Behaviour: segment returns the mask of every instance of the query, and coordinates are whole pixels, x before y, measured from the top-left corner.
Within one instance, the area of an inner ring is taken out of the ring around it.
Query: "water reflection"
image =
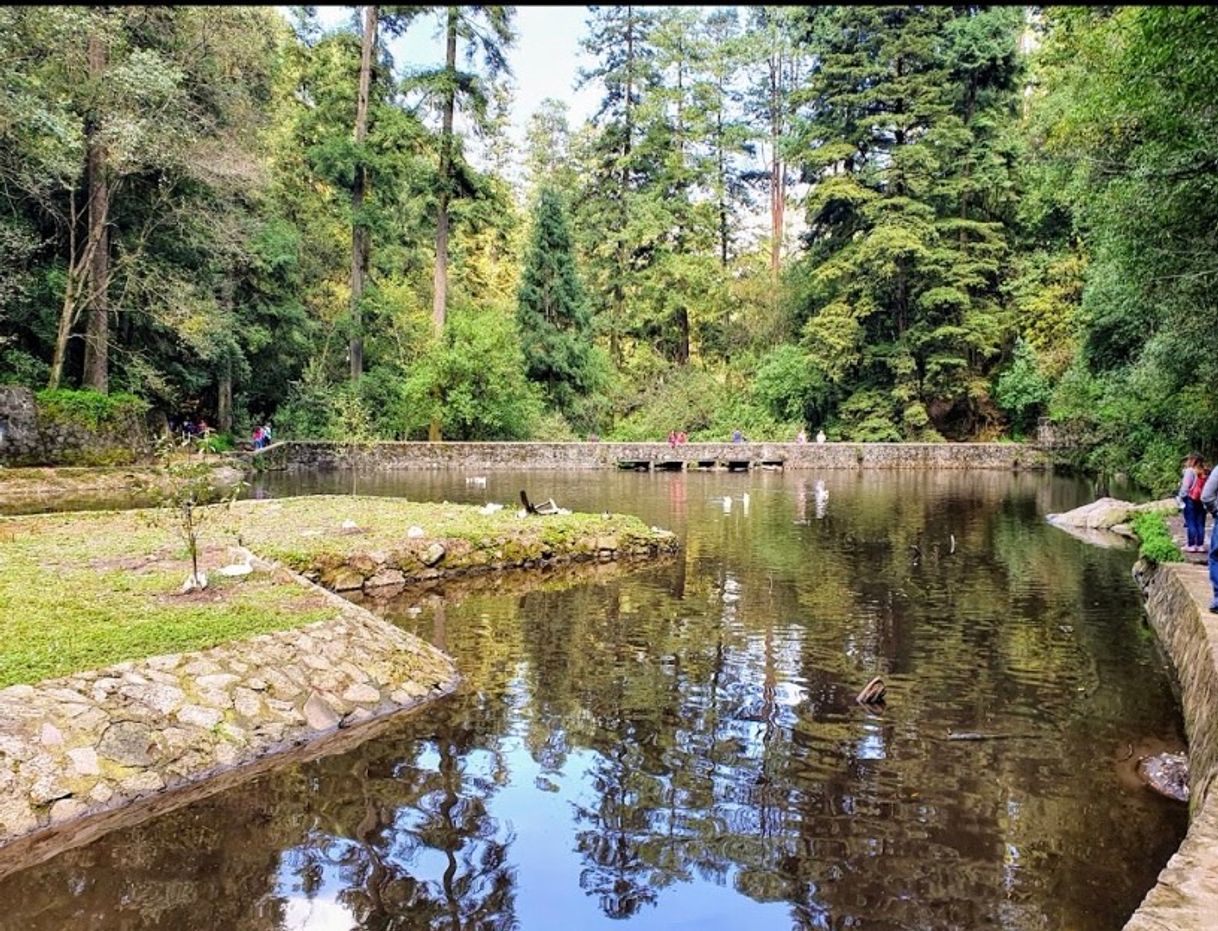
[[[289,929],[591,928],[626,922],[638,928],[1112,929],[1132,911],[1183,834],[1185,810],[1119,779],[1113,749],[1146,737],[1179,742],[1181,728],[1167,679],[1145,631],[1126,553],[1094,550],[1043,524],[1039,515],[1076,504],[1087,492],[1066,481],[999,474],[758,476],[602,474],[546,477],[546,495],[583,510],[628,509],[681,531],[687,546],[678,560],[629,573],[588,568],[583,578],[524,591],[505,581],[480,589],[439,586],[378,606],[389,618],[452,651],[467,679],[457,696],[349,753],[289,768],[0,880],[4,928]],[[440,474],[360,478],[361,489],[476,502],[510,500],[524,476],[488,473],[485,489]],[[868,716],[852,699],[877,672],[889,683],[888,704],[880,717]],[[1018,734],[1019,740],[952,741],[952,730]],[[834,506],[820,511],[822,487]]]

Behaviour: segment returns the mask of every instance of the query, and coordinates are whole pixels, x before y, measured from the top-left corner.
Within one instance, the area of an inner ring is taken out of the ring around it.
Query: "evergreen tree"
[[[459,106],[471,116],[476,126],[485,125],[492,95],[482,76],[475,72],[458,70],[457,63],[459,39],[468,42],[466,57],[471,60],[481,51],[486,77],[492,81],[502,74],[511,72],[504,54],[515,38],[511,28],[515,8],[502,6],[436,7],[444,25],[445,63],[443,67],[417,76],[415,83],[435,95],[440,112],[441,120],[436,188],[436,236],[432,320],[436,339],[442,338],[448,305],[448,268],[451,206],[454,200],[473,193],[454,126],[454,119]],[[429,438],[434,442],[441,439],[441,423],[438,416],[430,426]]]
[[[803,173],[815,185],[808,199],[807,298],[811,314],[804,333],[814,362],[847,399],[840,411],[849,431],[862,440],[967,435],[995,414],[982,373],[1009,333],[998,298],[1000,262],[1006,247],[1007,193],[1002,159],[996,155],[994,126],[1010,119],[1014,101],[1018,20],[1002,11],[928,7],[834,7],[817,29],[817,68],[801,98],[806,107],[798,133],[804,147]],[[978,174],[985,174],[988,198],[977,197]]]
[[[542,385],[547,403],[572,420],[578,399],[592,388],[590,321],[586,298],[579,277],[565,210],[559,195],[552,188],[542,187],[534,213],[532,235],[526,255],[520,286],[517,314],[528,378]]]

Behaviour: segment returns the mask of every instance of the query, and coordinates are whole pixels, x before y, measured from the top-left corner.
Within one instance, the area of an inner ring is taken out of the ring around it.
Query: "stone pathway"
[[[157,656],[29,685],[16,685],[0,690],[0,844],[42,829],[119,807],[138,798],[200,780],[331,732],[414,706],[452,690],[458,677],[450,660],[437,649],[327,591],[336,611],[334,619],[186,654]]]
[[[1134,571],[1147,599],[1147,613],[1159,639],[1177,669],[1189,747],[1190,823],[1188,834],[1126,926],[1124,931],[1211,931],[1218,926],[1218,822],[1218,791],[1213,791],[1218,774],[1218,648],[1218,615],[1207,611],[1211,592],[1206,568],[1193,558],[1188,565],[1178,563],[1152,566],[1140,561]],[[1172,528],[1182,536],[1182,525]]]

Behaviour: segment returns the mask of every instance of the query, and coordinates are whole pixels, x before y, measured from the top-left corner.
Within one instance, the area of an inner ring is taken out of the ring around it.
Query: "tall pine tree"
[[[572,420],[577,402],[592,386],[590,315],[584,291],[578,275],[572,239],[561,197],[551,188],[545,187],[540,190],[535,210],[532,236],[525,259],[519,294],[517,314],[528,378],[542,385],[547,403]]]

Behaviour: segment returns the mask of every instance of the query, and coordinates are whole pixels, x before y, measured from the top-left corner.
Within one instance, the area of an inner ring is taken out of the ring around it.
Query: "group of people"
[[[685,445],[688,441],[687,434],[683,431],[670,431],[668,438],[669,445],[674,448],[679,445]]]
[[[1185,460],[1182,471],[1181,481],[1176,497],[1183,514],[1186,534],[1185,552],[1206,552],[1205,529],[1207,515],[1213,515],[1215,520],[1208,548],[1208,570],[1213,593],[1209,609],[1211,613],[1218,613],[1218,469],[1208,470],[1200,454],[1192,453]]]
[[[195,439],[204,439],[210,436],[213,431],[205,419],[201,417],[184,416],[181,420],[170,419],[169,424],[170,432],[176,436],[180,436],[183,442]]]
[[[255,426],[252,436],[252,445],[254,450],[260,450],[270,445],[272,441],[272,431],[269,424]]]

